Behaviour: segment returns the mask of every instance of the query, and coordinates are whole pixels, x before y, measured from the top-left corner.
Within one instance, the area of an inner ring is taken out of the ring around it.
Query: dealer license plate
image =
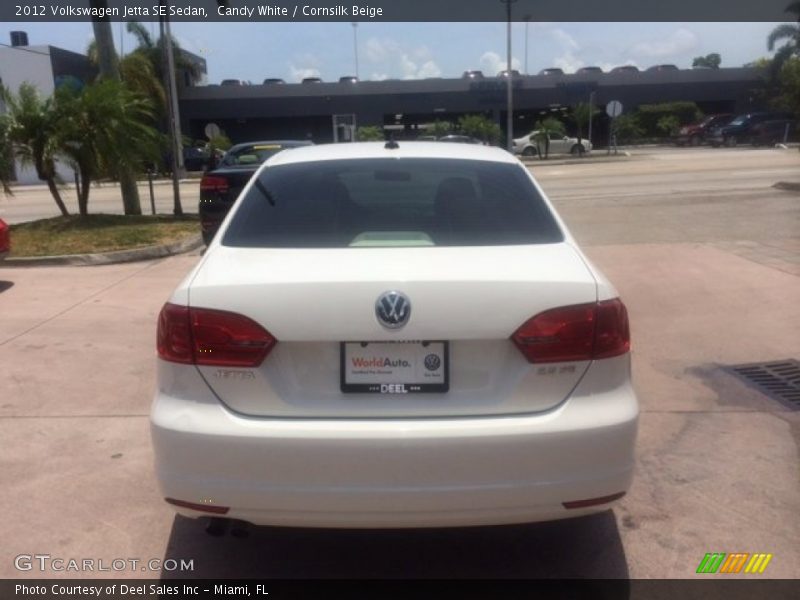
[[[347,393],[407,394],[412,393],[438,393],[447,392],[449,388],[448,373],[448,343],[444,341],[405,341],[401,342],[341,342],[341,391]]]

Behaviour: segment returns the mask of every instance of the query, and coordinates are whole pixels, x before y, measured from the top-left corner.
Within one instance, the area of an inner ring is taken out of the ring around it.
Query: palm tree
[[[166,95],[160,74],[160,56],[148,50],[140,50],[141,46],[120,59],[118,64],[121,80],[131,89],[137,91],[151,99],[154,108],[159,117],[163,117],[166,112]],[[87,56],[94,65],[98,64],[99,59],[95,40],[91,41],[87,49]],[[140,23],[128,23],[129,30],[133,24],[141,27]],[[142,28],[144,33],[149,41],[149,34]]]
[[[88,201],[91,182],[105,176],[118,178],[124,169],[135,171],[141,168],[142,163],[157,157],[160,151],[160,135],[150,124],[153,119],[152,105],[146,98],[132,91],[123,83],[112,80],[101,80],[77,92],[68,88],[62,88],[57,93],[57,109],[60,116],[60,128],[58,132],[58,144],[78,174],[78,204],[80,215],[88,215]]]
[[[165,72],[162,57],[164,40],[161,36],[155,42],[144,25],[136,21],[132,21],[127,23],[127,31],[137,39],[137,47],[132,54],[139,54],[147,58],[153,67],[154,72],[159,81],[165,81]],[[180,71],[187,72],[193,79],[197,79],[200,75],[197,65],[185,57],[179,44],[175,38],[171,37],[171,42],[175,59],[176,80],[180,81],[181,77],[176,77]]]
[[[58,177],[56,169],[57,158],[60,153],[59,142],[59,134],[60,120],[52,97],[42,98],[37,89],[29,83],[23,83],[15,95],[6,90],[1,91],[8,111],[0,117],[0,147],[5,155],[4,161],[18,160],[24,165],[33,166],[39,179],[45,182],[63,217],[69,215],[58,188]],[[8,181],[9,171],[3,170],[3,187],[8,193]]]
[[[537,122],[535,126],[536,130],[534,137],[537,147],[537,153],[541,160],[548,158],[549,152],[550,133],[565,135],[565,128],[563,122],[554,117],[548,117],[543,120]],[[544,146],[544,152],[542,152],[542,146]]]
[[[770,52],[775,49],[777,42],[784,40],[788,41],[776,51],[771,64],[773,73],[779,73],[784,63],[792,56],[800,56],[800,1],[795,1],[787,6],[786,11],[794,14],[797,22],[792,24],[786,23],[779,25],[772,30],[767,39],[767,47]]]
[[[577,136],[579,141],[582,140],[584,127],[588,127],[591,118],[601,111],[591,104],[583,102],[579,102],[573,107],[572,116],[577,128]]]

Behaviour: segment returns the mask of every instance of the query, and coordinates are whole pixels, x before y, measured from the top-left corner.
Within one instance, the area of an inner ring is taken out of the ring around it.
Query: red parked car
[[[730,114],[717,114],[706,116],[702,121],[681,127],[679,131],[678,135],[675,139],[675,143],[680,146],[686,145],[695,146],[702,145],[705,141],[706,136],[713,128],[725,126],[733,119],[734,115]]]
[[[10,250],[10,227],[0,218],[0,259],[4,258]]]

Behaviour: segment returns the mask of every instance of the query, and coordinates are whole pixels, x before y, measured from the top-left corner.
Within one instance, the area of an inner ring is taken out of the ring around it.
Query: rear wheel
[[[581,145],[580,144],[576,144],[571,148],[570,152],[573,156],[577,156],[581,157],[583,156],[585,152],[585,148]]]
[[[531,157],[536,156],[537,153],[535,148],[529,146],[523,149],[522,155],[526,157]]]

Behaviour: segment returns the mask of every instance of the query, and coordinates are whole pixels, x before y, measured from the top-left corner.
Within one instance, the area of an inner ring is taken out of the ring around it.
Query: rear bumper
[[[192,399],[172,396],[163,389],[156,395],[151,420],[157,475],[164,496],[192,503],[231,507],[225,516],[262,525],[325,527],[422,527],[483,525],[553,520],[607,510],[609,503],[578,509],[565,508],[564,503],[614,495],[626,491],[631,483],[638,412],[636,397],[629,383],[603,390],[603,371],[593,376],[591,367],[569,400],[550,412],[533,415],[440,419],[305,420],[252,418],[232,413],[217,401],[199,377]],[[210,515],[193,509],[177,508],[179,513],[194,517]],[[186,394],[188,380],[175,387]],[[190,370],[180,377],[192,378]]]

